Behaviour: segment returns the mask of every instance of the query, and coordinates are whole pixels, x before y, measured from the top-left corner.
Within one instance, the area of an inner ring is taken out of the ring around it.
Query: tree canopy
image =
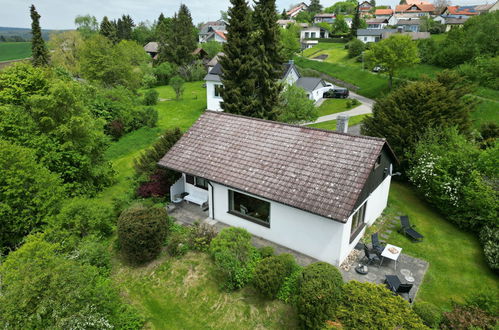
[[[381,67],[383,71],[388,73],[389,77],[389,85],[392,89],[393,82],[393,78],[397,71],[404,67],[419,63],[420,61],[416,44],[412,41],[411,37],[406,35],[393,35],[388,38],[373,44],[369,50],[365,52],[366,61],[373,67],[377,66]]]
[[[30,9],[30,14],[32,21],[32,40],[31,44],[32,52],[32,61],[33,65],[38,66],[48,65],[49,61],[49,57],[48,50],[42,37],[41,32],[41,28],[39,22],[40,16],[36,10],[35,6],[33,4]]]

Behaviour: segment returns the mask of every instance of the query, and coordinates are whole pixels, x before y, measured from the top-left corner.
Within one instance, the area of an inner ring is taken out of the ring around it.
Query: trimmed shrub
[[[274,248],[271,246],[265,246],[260,248],[259,247],[258,251],[262,259],[270,257],[274,255],[275,253]]]
[[[149,181],[141,183],[137,190],[137,195],[144,198],[155,197],[162,197],[166,196],[169,192],[169,188],[174,182],[168,170],[160,169],[156,169],[154,173],[149,176]]]
[[[301,278],[302,268],[303,267],[297,266],[294,270],[289,276],[285,278],[278,293],[277,294],[277,298],[282,301],[288,303],[295,303],[296,297],[298,290],[299,279]]]
[[[189,242],[189,229],[181,225],[174,223],[170,228],[167,246],[167,252],[172,256],[176,257],[184,255],[190,249]]]
[[[254,284],[258,291],[265,296],[271,299],[275,299],[279,291],[286,278],[290,275],[297,266],[295,259],[291,254],[280,254],[282,255],[269,257],[260,261],[256,267],[255,271]]]
[[[159,94],[155,89],[151,89],[147,91],[146,91],[144,95],[143,102],[144,105],[148,105],[149,106],[158,104],[157,103]]]
[[[251,234],[242,228],[231,227],[229,228],[224,228],[212,241],[210,245],[210,252],[220,273],[224,280],[222,285],[225,289],[232,290],[238,289],[243,287],[253,279],[256,265],[260,257],[258,251],[251,245]]]
[[[347,44],[349,44],[348,49],[348,56],[349,58],[353,58],[358,56],[362,54],[362,53],[365,49],[365,44],[361,41],[358,39],[356,38],[354,39]]]
[[[327,320],[332,320],[335,316],[337,307],[341,301],[343,281],[341,274],[337,268],[325,262],[317,262],[308,266],[303,269],[301,278],[299,280],[298,290],[296,302],[300,324],[303,328],[320,329],[324,327]]]
[[[495,271],[499,273],[499,226],[491,224],[485,226],[481,229],[479,237],[484,251],[485,257],[490,268]]]
[[[168,223],[168,217],[165,209],[157,207],[147,207],[140,205],[125,210],[120,216],[118,222],[118,237],[120,248],[125,258],[132,263],[140,264],[151,260],[158,256],[160,252],[167,235]]]
[[[194,250],[203,251],[207,251],[209,248],[212,240],[216,237],[217,233],[214,227],[205,223],[201,223],[196,222],[190,229],[190,233],[189,237],[190,245]]]
[[[408,302],[399,296],[395,296],[392,292],[382,285],[370,283],[362,283],[355,281],[350,281],[343,286],[343,297],[336,315],[338,319],[345,328],[352,329],[427,329],[420,318],[411,308]]]
[[[440,309],[436,306],[430,303],[426,302],[418,302],[413,305],[413,309],[416,314],[422,319],[425,325],[432,328],[438,328],[442,320],[442,313]]]

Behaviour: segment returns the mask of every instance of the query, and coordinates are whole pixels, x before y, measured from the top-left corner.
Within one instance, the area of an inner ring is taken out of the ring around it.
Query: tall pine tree
[[[116,23],[112,21],[109,21],[108,17],[104,16],[102,21],[100,25],[100,34],[106,37],[114,43],[118,42],[117,35],[117,30]]]
[[[49,59],[49,55],[48,50],[42,37],[41,29],[40,27],[39,20],[41,16],[38,14],[34,5],[32,5],[30,9],[30,14],[32,21],[32,62],[34,66],[43,66],[48,65]]]
[[[160,46],[160,58],[162,55],[162,50],[168,61],[176,64],[180,66],[191,63],[194,58],[192,52],[197,48],[197,37],[189,9],[186,5],[182,4],[180,7],[178,14],[175,14],[171,21],[169,30],[166,35],[165,39]],[[163,20],[163,24],[166,20],[166,19]]]
[[[228,11],[227,42],[223,47],[224,56],[219,60],[222,67],[222,82],[224,87],[221,92],[223,99],[221,106],[225,112],[255,117],[255,110],[258,104],[255,95],[255,56],[253,52],[253,46],[250,39],[253,28],[251,21],[251,11],[246,0],[231,0],[231,6]]]
[[[350,32],[351,38],[356,38],[357,36],[357,31],[359,28],[361,23],[360,18],[360,11],[359,6],[361,6],[357,3],[354,16],[352,20],[352,23]]]
[[[282,45],[280,39],[280,29],[277,23],[277,17],[275,4],[275,0],[255,0],[255,5],[253,17],[253,24],[255,32],[252,37],[253,44],[253,48],[256,54],[256,59],[257,63],[254,69],[256,80],[256,93],[258,105],[255,111],[255,117],[272,120],[276,120],[278,116],[276,105],[277,107],[282,86],[280,79],[282,75],[282,66],[284,59],[282,55]]]
[[[132,38],[132,34],[133,28],[135,25],[132,18],[128,15],[122,15],[121,19],[118,19],[117,26],[117,35],[119,40],[131,40]]]
[[[311,0],[310,4],[307,9],[307,11],[314,15],[322,11],[322,5],[321,5],[319,0]]]

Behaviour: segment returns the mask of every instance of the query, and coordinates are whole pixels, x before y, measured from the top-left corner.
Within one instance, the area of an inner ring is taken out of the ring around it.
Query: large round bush
[[[299,281],[298,292],[296,300],[300,324],[303,328],[318,329],[322,329],[325,325],[325,321],[333,319],[338,305],[341,301],[343,281],[340,272],[336,267],[324,262],[318,262],[305,267],[302,272],[302,276]]]
[[[168,225],[167,221],[168,217],[165,208],[136,206],[124,211],[120,216],[118,222],[118,237],[121,250],[126,258],[133,263],[143,263],[154,259],[160,252],[166,238]]]
[[[223,287],[229,290],[239,289],[243,287],[253,279],[256,264],[260,258],[258,251],[251,243],[251,234],[242,228],[231,227],[223,229],[211,242],[210,247],[210,252],[221,275],[224,279]]]
[[[395,296],[392,292],[382,285],[370,283],[362,283],[355,281],[350,281],[343,286],[343,297],[336,316],[345,328],[350,329],[426,329],[426,327],[418,316],[410,307],[409,303],[399,296]]]
[[[297,265],[293,256],[289,254],[282,254],[278,256],[271,256],[260,261],[255,270],[254,284],[257,289],[265,296],[272,299],[276,298],[277,294],[287,277],[289,277]]]

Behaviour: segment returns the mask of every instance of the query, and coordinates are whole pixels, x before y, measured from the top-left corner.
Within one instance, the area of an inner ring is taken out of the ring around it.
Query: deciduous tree
[[[411,37],[406,35],[392,35],[390,37],[372,45],[370,50],[366,51],[365,54],[366,61],[371,64],[371,67],[378,66],[384,69],[383,70],[389,74],[389,87],[392,88],[393,84],[393,78],[397,71],[404,67],[419,63],[420,61],[416,44],[412,41]]]
[[[302,88],[292,85],[290,86],[286,86],[284,91],[282,92],[279,107],[279,115],[278,120],[284,122],[292,123],[311,122],[317,119],[318,115],[318,111],[313,101],[309,99],[306,93]]]
[[[53,65],[62,67],[78,78],[81,74],[80,61],[80,51],[84,41],[83,40],[80,33],[76,31],[67,31],[55,34],[52,34],[48,43],[51,50],[51,61]]]
[[[75,18],[74,22],[76,26],[78,31],[81,33],[84,38],[87,38],[94,34],[98,32],[99,28],[99,25],[97,20],[94,16],[88,15],[83,16],[79,15]]]

